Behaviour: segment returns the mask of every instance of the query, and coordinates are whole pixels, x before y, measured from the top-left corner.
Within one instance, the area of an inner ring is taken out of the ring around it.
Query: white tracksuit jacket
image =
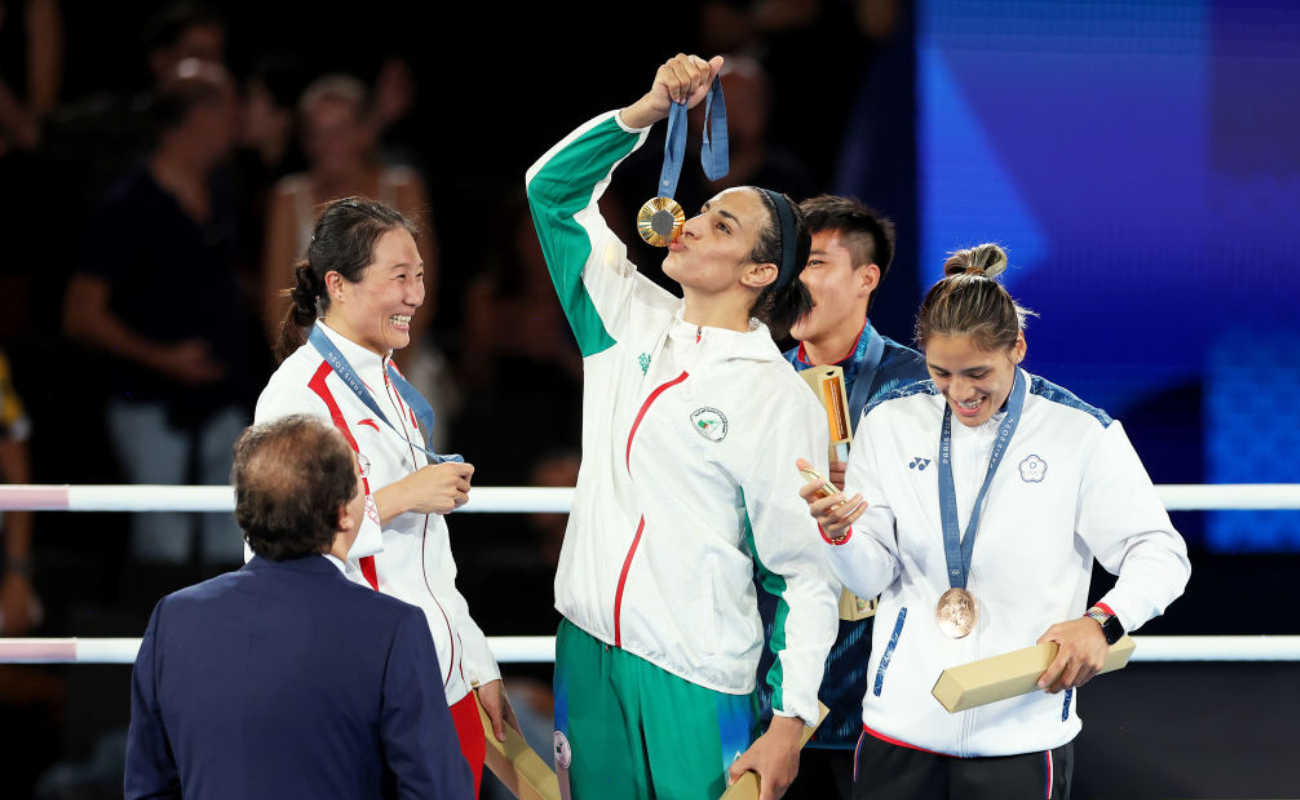
[[[407,513],[394,518],[381,530],[368,498],[367,517],[347,559],[346,577],[363,585],[369,585],[361,571],[358,560],[374,554],[379,590],[423,609],[428,620],[442,673],[441,677],[449,706],[466,697],[473,682],[484,683],[501,677],[485,637],[470,616],[466,602],[455,586],[456,567],[450,548],[447,525],[442,516]],[[369,389],[388,420],[407,431],[404,437],[377,419],[332,370],[312,344],[305,344],[281,364],[256,402],[255,423],[262,424],[293,413],[314,415],[342,430],[358,452],[371,493],[401,479],[427,464],[427,457],[407,439],[420,440],[415,418],[387,377],[387,359],[343,337],[318,320],[317,324],[336,346]]]
[[[1030,646],[1053,624],[1080,618],[1085,611],[1094,557],[1119,580],[1103,598],[1129,632],[1158,615],[1182,592],[1191,573],[1185,543],[1174,528],[1121,424],[1059,387],[1024,372],[1029,385],[1021,421],[985,498],[967,586],[979,601],[979,621],[973,633],[962,639],[949,639],[936,627],[935,608],[948,583],[939,508],[938,458],[944,401],[930,380],[897,390],[863,411],[846,476],[847,495],[861,492],[869,507],[842,546],[826,545],[836,575],[858,596],[880,595],[863,711],[865,727],[909,745],[956,756],[998,756],[1052,749],[1070,741],[1081,729],[1073,690],[1053,695],[1039,692],[950,715],[930,693],[943,669]],[[965,531],[1004,411],[976,429],[953,421],[952,460],[960,530]]]
[[[555,584],[557,610],[581,629],[700,686],[735,695],[752,692],[763,636],[752,578],[755,565],[781,604],[772,643],[778,659],[767,680],[774,685],[776,713],[813,722],[826,655],[837,633],[837,588],[821,550],[821,539],[797,491],[803,482],[793,463],[800,457],[827,457],[825,413],[779,352],[764,325],[753,321],[749,333],[693,325],[682,320],[683,302],[641,276],[599,214],[597,203],[615,166],[642,142],[647,130],[629,130],[611,112],[586,123],[550,151],[527,172],[530,205],[552,277],[584,356],[583,461]]]

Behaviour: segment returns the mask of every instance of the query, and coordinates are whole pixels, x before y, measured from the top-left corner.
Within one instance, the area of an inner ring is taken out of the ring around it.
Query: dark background
[[[1030,327],[1031,368],[1122,418],[1155,483],[1300,481],[1295,417],[1297,272],[1282,254],[1297,243],[1291,187],[1300,163],[1294,156],[1299,21],[1285,3],[883,3],[892,21],[879,36],[859,34],[848,3],[824,2],[811,21],[748,40],[772,81],[770,147],[803,166],[796,173],[806,190],[851,192],[888,213],[899,225],[898,255],[872,316],[884,333],[907,342],[917,304],[945,250],[991,238],[1007,243],[1017,269],[1010,288],[1045,316]],[[238,78],[262,55],[289,56],[309,75],[345,70],[369,82],[390,56],[406,58],[418,87],[412,113],[385,136],[385,147],[419,166],[427,183],[441,250],[443,286],[430,341],[452,357],[464,346],[462,297],[500,236],[499,211],[536,158],[578,124],[639,97],[662,59],[725,39],[711,20],[755,12],[745,3],[420,4],[384,2],[339,6],[294,1],[222,3],[228,24],[227,61]],[[1287,797],[1300,795],[1293,731],[1299,711],[1292,663],[1273,664],[1140,664],[1088,686],[1081,699],[1075,797]],[[95,200],[90,180],[69,181],[57,153],[0,159],[0,336],[34,425],[31,446],[35,483],[114,483],[123,480],[101,423],[109,361],[65,339],[60,328],[61,294],[81,248],[84,219]],[[1293,608],[1300,536],[1295,514],[1187,513],[1173,515],[1192,548],[1194,569],[1188,593],[1142,634],[1300,634]],[[99,776],[95,758],[113,760],[113,737],[127,721],[128,667],[0,667],[0,797],[32,797],[38,777],[60,767]],[[157,597],[212,572],[204,567],[150,572],[125,563],[126,515],[50,513],[36,516],[36,580],[47,614],[39,636],[138,636]],[[520,515],[460,515],[451,521],[462,589],[488,635],[553,633],[549,568],[538,553],[536,523]],[[130,97],[149,88],[139,33],[160,4],[66,2],[63,107],[75,110],[104,96]],[[477,486],[525,483],[550,419],[487,420],[495,435],[469,439]],[[1226,169],[1250,184],[1251,192],[1191,214],[1183,201],[1195,188],[1222,200],[1232,186],[1195,181]],[[19,3],[9,2],[0,36],[0,75],[20,74]],[[43,796],[112,797],[115,785],[86,778],[78,790]],[[1242,395],[1277,399],[1246,416],[1233,413]],[[1081,194],[1079,175],[1104,170],[1109,182]],[[549,665],[511,668],[511,672],[548,682]],[[1100,118],[1120,125],[1107,139],[1083,122]],[[630,205],[651,192],[648,183],[624,188]],[[655,274],[654,251],[634,250],[633,258]],[[641,156],[654,174],[659,138]],[[1208,111],[1169,121],[1180,104]],[[1091,103],[1121,94],[1137,85],[1124,104]],[[1285,432],[1260,445],[1259,427]],[[1074,112],[1080,125],[1048,125]],[[1255,366],[1245,378],[1231,370],[1245,361]],[[1024,78],[1045,75],[1035,92]],[[1157,162],[1149,175],[1129,168]]]

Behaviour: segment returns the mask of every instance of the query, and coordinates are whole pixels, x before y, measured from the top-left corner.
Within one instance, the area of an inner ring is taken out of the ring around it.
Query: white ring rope
[[[1300,662],[1300,636],[1135,636],[1136,648],[1132,657],[1132,662]],[[141,640],[134,638],[72,638],[20,639],[0,639],[0,663],[43,664],[67,663],[86,664],[129,664],[134,662]],[[487,638],[498,663],[554,663],[555,639],[551,636],[498,636]]]
[[[69,663],[84,664],[133,664],[141,642],[140,638],[0,638],[0,663],[43,664]],[[555,656],[555,638],[551,636],[503,636],[487,638],[498,663],[553,663]]]
[[[227,486],[58,485],[0,485],[0,510],[137,512],[144,511],[225,512],[233,510],[233,490]],[[1300,636],[1135,636],[1140,644],[1133,657],[1134,662],[1205,661],[1300,661]],[[1300,509],[1300,484],[1229,484],[1221,485],[1159,485],[1155,489],[1168,510]],[[105,664],[133,663],[141,640],[130,638],[66,638],[62,639],[0,639],[0,663],[48,664],[53,663]],[[488,513],[531,512],[569,512],[572,502],[573,488],[483,487],[472,490],[470,502],[458,511]],[[546,636],[488,637],[494,653],[500,663],[553,663],[555,650],[554,637]]]
[[[13,510],[93,512],[230,512],[234,508],[233,489],[225,486],[99,485],[0,485],[0,511]],[[1169,511],[1217,510],[1300,510],[1300,484],[1218,484],[1214,485],[1157,485],[1156,492]],[[480,487],[472,489],[469,502],[456,513],[486,513],[569,512],[574,490],[570,488],[500,487]]]

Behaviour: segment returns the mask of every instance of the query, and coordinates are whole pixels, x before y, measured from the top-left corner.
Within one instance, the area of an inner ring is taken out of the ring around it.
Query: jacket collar
[[[243,566],[240,570],[285,570],[307,574],[313,574],[328,577],[338,577],[346,580],[338,568],[322,555],[314,555],[283,561],[275,561],[255,554],[252,559]]]
[[[756,319],[750,318],[750,330],[745,332],[709,326],[698,326],[683,319],[684,306],[677,308],[669,334],[673,340],[693,339],[699,334],[702,343],[707,345],[706,352],[701,354],[707,361],[723,361],[735,359],[766,361],[770,360],[783,361],[783,356],[772,339],[770,332],[766,325]]]
[[[326,324],[321,318],[314,323],[338,349],[362,380],[371,381],[376,375],[381,380],[386,371],[391,355],[381,356],[335,331]]]

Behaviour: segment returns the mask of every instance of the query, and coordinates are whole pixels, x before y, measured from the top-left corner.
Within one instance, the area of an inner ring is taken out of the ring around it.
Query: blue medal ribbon
[[[307,339],[322,356],[340,379],[373,414],[393,431],[409,441],[405,434],[389,421],[365,385],[356,375],[350,364],[317,324],[312,329]],[[434,422],[434,412],[430,405],[409,382],[403,378],[392,364],[387,363],[387,374],[401,398],[414,413],[427,432],[432,433]],[[440,455],[428,448],[422,434],[417,431],[418,442],[409,442],[425,453],[431,464],[440,464],[446,462],[464,462],[460,455]]]
[[[856,419],[866,404],[884,353],[884,340],[867,321],[860,337],[857,347],[846,370],[846,374],[852,369],[854,383],[850,393],[849,410],[852,417],[850,424],[856,426]]]
[[[729,148],[725,101],[719,77],[715,77],[706,99],[706,113],[707,123],[704,129],[701,160],[704,171],[710,181],[717,181],[729,173]],[[673,199],[679,181],[685,155],[687,134],[687,104],[674,102],[671,106],[668,121],[664,160],[659,183],[659,197]]]
[[[1008,401],[1006,415],[999,429],[990,458],[984,482],[973,506],[964,537],[960,535],[955,487],[951,463],[951,406],[945,401],[939,460],[939,490],[946,562],[950,587],[965,589],[968,579],[974,543],[979,523],[981,507],[995,473],[1008,448],[1019,422],[1025,400],[1026,386],[1022,373],[1017,367],[1014,386]]]

